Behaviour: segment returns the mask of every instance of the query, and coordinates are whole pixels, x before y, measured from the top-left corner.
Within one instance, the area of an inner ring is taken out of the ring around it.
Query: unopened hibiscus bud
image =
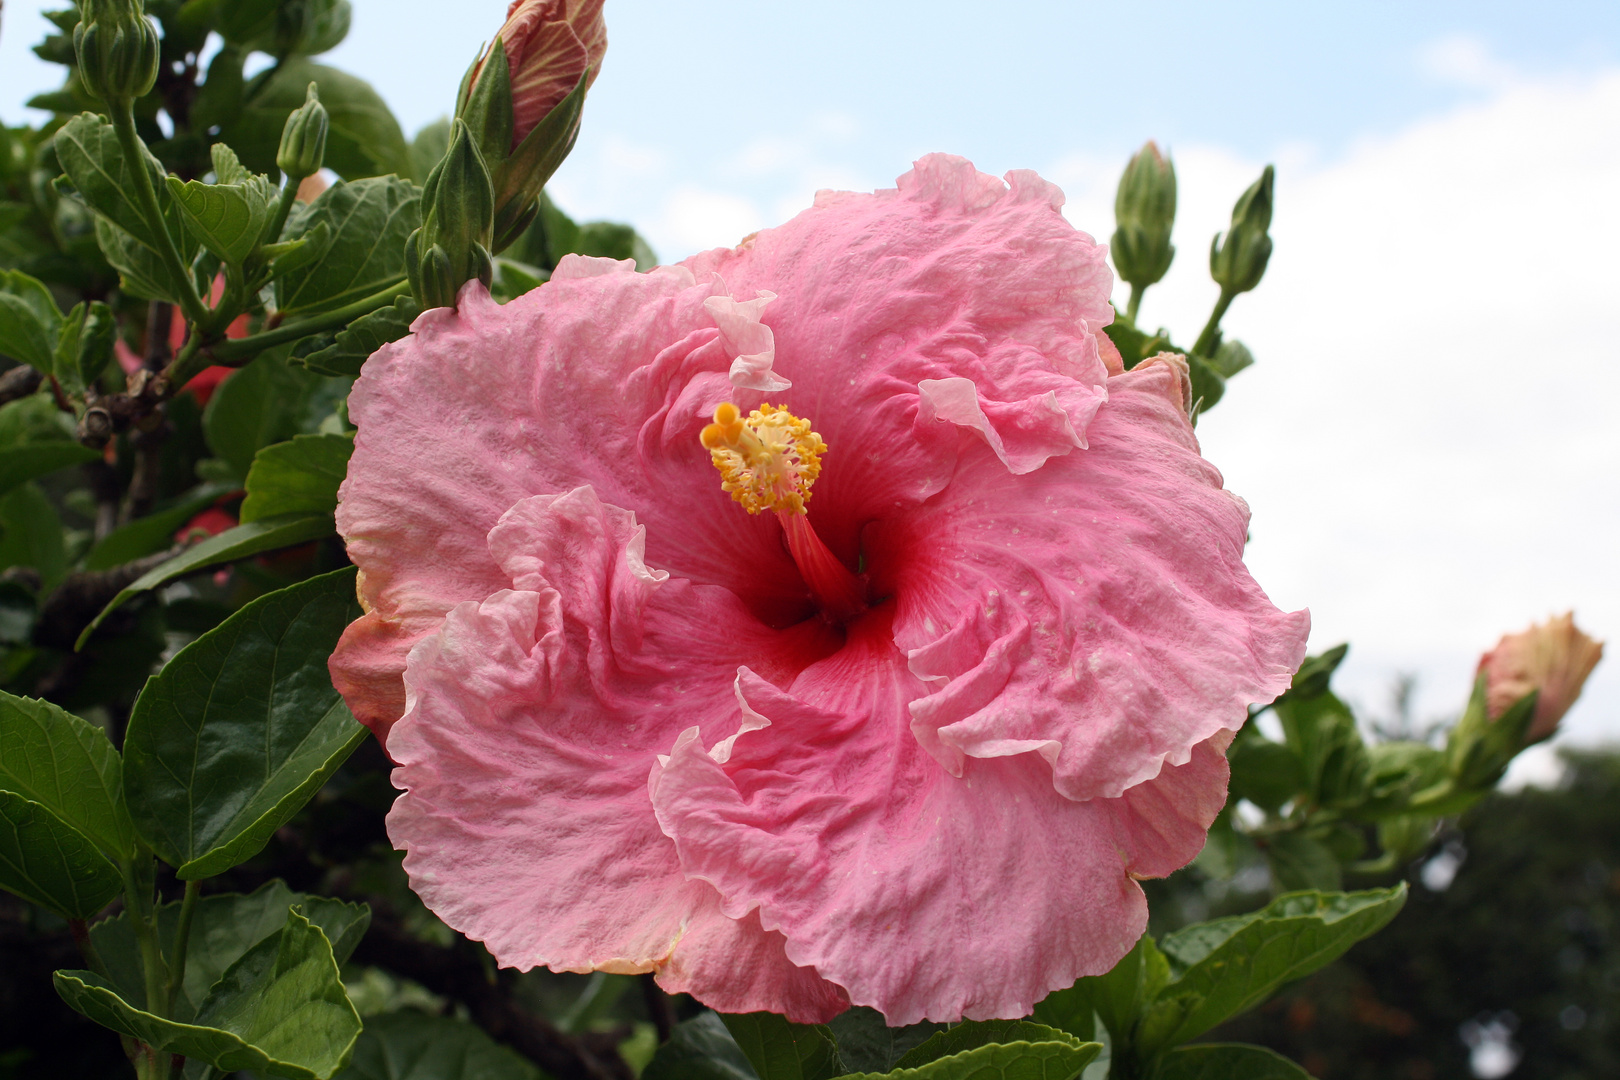
[[[416,298],[426,308],[454,306],[460,286],[474,277],[489,286],[494,274],[490,250],[493,201],[489,174],[464,122],[455,120],[447,153],[430,175],[423,191],[423,223],[407,240],[405,254],[406,269]]]
[[[1138,290],[1162,280],[1175,254],[1170,238],[1176,210],[1177,190],[1173,163],[1163,156],[1154,142],[1149,141],[1128,163],[1117,190],[1115,209],[1117,227],[1112,237],[1111,253],[1120,277]]]
[[[1210,258],[1211,275],[1225,293],[1234,295],[1253,290],[1261,281],[1272,251],[1272,241],[1268,234],[1273,208],[1274,168],[1268,165],[1259,179],[1247,189],[1234,206],[1231,225],[1223,240],[1219,234],[1212,240]]]
[[[322,166],[329,125],[328,113],[318,100],[317,83],[311,82],[308,86],[305,104],[292,112],[286,121],[276,159],[277,165],[287,175],[289,183],[297,184],[318,172]]]
[[[491,170],[496,198],[494,251],[502,250],[527,228],[537,210],[538,192],[572,149],[578,133],[584,96],[597,75],[607,45],[601,0],[513,0],[504,26],[492,45],[469,70],[458,98],[457,117],[467,122]]]
[[[144,14],[140,0],[87,0],[81,6],[81,20],[74,29],[73,40],[81,79],[89,91],[107,102],[132,99],[144,95],[154,86],[159,62],[159,42],[156,30]]]
[[[1602,656],[1603,646],[1576,628],[1571,612],[1532,626],[1522,632],[1503,636],[1496,646],[1481,657],[1477,673],[1485,678],[1487,715],[1494,721],[1532,692],[1538,694],[1527,736],[1529,743],[1549,738],[1580,694],[1585,682]]]

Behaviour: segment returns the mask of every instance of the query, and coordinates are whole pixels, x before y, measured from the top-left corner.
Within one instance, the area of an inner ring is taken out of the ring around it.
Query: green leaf
[[[29,565],[40,573],[43,588],[49,590],[62,580],[66,571],[66,556],[62,526],[54,506],[36,484],[28,483],[12,490],[0,498],[0,524],[5,532],[0,538],[0,568]]]
[[[1291,687],[1277,700],[1282,701],[1312,698],[1327,692],[1333,675],[1348,654],[1348,644],[1341,644],[1315,656],[1307,657],[1292,679]]]
[[[62,440],[30,443],[18,446],[0,448],[0,493],[6,492],[29,480],[46,475],[67,467],[101,459],[101,453],[73,442]]]
[[[409,1010],[366,1017],[351,1063],[338,1075],[338,1080],[541,1080],[541,1071],[514,1052],[498,1044],[476,1026],[464,1020]]]
[[[80,649],[104,619],[134,596],[206,568],[332,535],[334,528],[330,516],[290,516],[265,519],[231,529],[191,547],[181,554],[144,575],[118,594],[97,616],[80,636],[75,647]]]
[[[320,379],[309,372],[289,364],[283,355],[269,352],[228,377],[219,386],[203,411],[203,430],[211,450],[231,467],[237,478],[245,480],[257,453],[262,449],[297,435],[311,397],[319,390]]]
[[[1267,838],[1263,847],[1279,889],[1285,891],[1308,890],[1337,891],[1342,885],[1343,869],[1333,850],[1316,837],[1299,831],[1289,831]]]
[[[1335,894],[1298,893],[1282,896],[1257,912],[1195,925],[1165,937],[1161,948],[1172,964],[1173,977],[1158,995],[1138,1030],[1138,1050],[1144,1057],[1194,1038],[1228,1018],[1261,1004],[1284,984],[1304,976],[1335,960],[1356,942],[1383,928],[1403,907],[1407,894],[1404,882],[1394,888]]]
[[[1064,1031],[1085,1041],[1091,1041],[1095,1034],[1095,1011],[1091,998],[1090,988],[1083,979],[1071,987],[1051,993],[1036,1005],[1031,1017],[1035,1022]]]
[[[1311,1080],[1310,1074],[1294,1062],[1264,1047],[1241,1044],[1202,1044],[1177,1048],[1162,1056],[1149,1080]]]
[[[263,177],[255,176],[241,182],[206,184],[195,180],[183,181],[170,175],[167,185],[191,232],[215,255],[228,264],[239,266],[257,247],[270,217],[274,190]]]
[[[132,711],[124,746],[126,801],[140,837],[186,881],[215,875],[258,853],[274,832],[305,804],[366,734],[332,687],[326,661],[345,627],[361,614],[354,593],[355,570],[347,567],[259,598],[180,651],[143,689]]]
[[[361,1022],[345,993],[331,947],[324,933],[296,910],[289,910],[283,932],[252,947],[231,966],[209,992],[193,1023],[165,1020],[124,1000],[107,980],[87,971],[58,971],[55,976],[56,991],[71,1007],[97,1022],[150,1045],[160,1053],[177,1054],[209,1062],[222,1071],[250,1070],[298,1080],[328,1080],[345,1062],[361,1030]]]
[[[276,175],[275,158],[287,116],[305,102],[308,83],[317,82],[319,99],[330,117],[324,165],[349,180],[392,173],[403,177],[411,173],[411,159],[404,135],[385,102],[367,82],[342,71],[301,58],[292,58],[282,64],[266,84],[250,86],[245,107],[224,128],[220,137],[237,151],[243,161],[255,171]]]
[[[137,298],[179,304],[183,288],[174,284],[164,261],[156,251],[142,244],[129,234],[100,216],[96,216],[94,226],[97,243],[109,264],[119,273],[121,287],[124,292]]]
[[[64,318],[45,284],[19,270],[0,272],[0,353],[32,366],[47,374],[52,371],[54,350]]]
[[[856,1006],[847,1010],[831,1020],[828,1025],[836,1040],[839,1057],[845,1068],[857,1072],[885,1073],[892,1069],[903,1056],[935,1033],[944,1029],[944,1025],[925,1022],[898,1028],[888,1027],[881,1013],[869,1007]]]
[[[1031,1043],[1075,1041],[1069,1034],[1045,1025],[1025,1020],[994,1020],[977,1022],[967,1021],[935,1034],[902,1057],[895,1065],[900,1069],[915,1068],[933,1061],[991,1044],[1024,1042]]]
[[[1249,349],[1237,340],[1228,340],[1221,344],[1213,357],[1208,359],[1209,365],[1224,379],[1229,379],[1239,372],[1253,365],[1254,359]]]
[[[1325,692],[1313,697],[1279,699],[1274,705],[1274,710],[1282,724],[1288,746],[1297,754],[1304,769],[1307,789],[1317,803],[1324,806],[1353,806],[1364,800],[1371,766],[1367,750],[1351,709],[1333,694]]]
[[[422,310],[421,306],[412,296],[397,297],[392,306],[381,308],[357,319],[333,337],[305,339],[314,347],[301,356],[299,348],[295,348],[292,361],[303,365],[313,372],[334,376],[357,376],[364,362],[383,345],[404,338],[410,331],[411,325]]]
[[[433,168],[446,153],[449,145],[451,127],[449,117],[442,117],[421,128],[412,140],[409,150],[411,169],[409,176],[419,184],[424,184]]]
[[[1138,1020],[1170,978],[1170,964],[1151,936],[1145,933],[1132,950],[1110,971],[1104,975],[1082,980],[1096,1012],[1117,1043],[1127,1043]]]
[[[54,372],[61,386],[71,393],[82,393],[96,382],[112,357],[117,334],[116,319],[108,305],[100,301],[76,304],[62,325],[53,353]]]
[[[746,1014],[720,1014],[721,1019],[761,1080],[828,1080],[842,1072],[832,1032],[824,1025],[793,1024],[777,1013],[755,1012]]]
[[[231,490],[220,485],[205,485],[193,496],[171,507],[158,511],[120,527],[95,544],[84,558],[84,569],[92,571],[105,570],[165,549],[172,544],[175,533],[189,521]]]
[[[717,1014],[707,1011],[694,1018],[676,1025],[669,1039],[660,1046],[639,1080],[759,1080],[750,1062]]]
[[[85,112],[69,120],[54,136],[54,147],[60,164],[80,198],[101,216],[153,251],[161,251],[161,239],[146,218],[139,202],[134,171],[125,160],[114,127],[97,114]],[[155,157],[147,153],[145,163],[151,183],[162,201],[165,171]]]
[[[122,879],[116,867],[99,851],[92,840],[40,804],[12,791],[0,791],[0,887],[68,918],[89,919],[118,894]]]
[[[114,858],[127,858],[134,853],[134,832],[122,798],[122,761],[104,731],[48,702],[0,692],[0,788],[39,803],[88,837]]]
[[[1085,1042],[1053,1029],[1042,1029],[1051,1032],[1052,1039],[1032,1042],[991,1043],[933,1060],[915,1067],[901,1067],[882,1075],[889,1080],[1072,1080],[1101,1052],[1101,1043]],[[851,1074],[867,1080],[881,1074]]]
[[[1257,734],[1247,734],[1235,742],[1228,755],[1231,772],[1229,785],[1230,797],[1246,799],[1267,811],[1276,811],[1306,787],[1306,777],[1304,767],[1299,758],[1289,747],[1271,741]]]
[[[345,962],[369,926],[370,913],[366,906],[294,892],[279,880],[270,882],[248,894],[222,894],[202,897],[195,902],[184,978],[173,1018],[189,1022],[222,974],[250,949],[283,931],[290,908],[295,905],[327,936],[338,964]],[[111,986],[126,1001],[143,1008],[145,1003],[144,976],[140,948],[125,913],[94,925],[89,932],[97,953],[105,965]],[[178,901],[157,907],[158,940],[167,944],[175,939],[181,905]]]
[[[346,435],[321,434],[295,436],[292,440],[264,448],[255,457],[246,482],[247,496],[241,505],[241,520],[245,523],[284,514],[331,514],[335,512],[339,486],[345,477],[349,458],[353,450],[353,438]]]
[[[404,242],[421,223],[421,191],[409,182],[390,176],[334,184],[305,209],[295,211],[284,234],[284,239],[300,238],[325,223],[331,235],[319,257],[280,278],[275,285],[277,308],[285,316],[331,310],[373,294],[405,278]]]

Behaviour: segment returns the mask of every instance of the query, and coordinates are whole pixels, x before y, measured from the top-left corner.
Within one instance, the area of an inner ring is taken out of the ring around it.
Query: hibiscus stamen
[[[820,470],[820,457],[828,448],[807,421],[784,409],[764,403],[745,417],[735,405],[726,401],[715,408],[714,422],[705,427],[700,436],[722,478],[722,488],[750,514],[774,509],[783,528],[788,548],[823,615],[836,622],[846,621],[866,609],[866,587],[827,547],[808,522],[805,506]]]

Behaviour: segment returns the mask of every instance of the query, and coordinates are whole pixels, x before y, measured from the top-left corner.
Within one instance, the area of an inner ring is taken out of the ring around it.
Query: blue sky
[[[1149,136],[1173,150],[1181,180],[1177,263],[1142,311],[1190,340],[1214,297],[1202,256],[1237,195],[1268,160],[1277,164],[1276,256],[1262,288],[1236,303],[1226,324],[1259,358],[1198,428],[1207,455],[1254,508],[1249,564],[1280,605],[1313,609],[1315,648],[1352,640],[1346,687],[1375,713],[1396,671],[1419,673],[1421,714],[1453,711],[1466,693],[1474,658],[1501,633],[1569,607],[1598,636],[1620,641],[1620,427],[1611,419],[1620,370],[1620,3],[1129,3],[787,2],[608,0],[610,46],[577,149],[551,188],[575,215],[632,221],[667,260],[736,239],[806,207],[816,187],[885,187],[921,153],[948,149],[992,172],[1034,167],[1068,192],[1070,221],[1106,241],[1114,184],[1126,155]],[[505,0],[355,0],[354,34],[328,59],[374,82],[410,132],[447,111],[462,70],[503,19]],[[0,120],[37,120],[20,103],[58,77],[26,51],[45,26],[28,0],[11,0],[0,17]],[[1620,738],[1620,655],[1606,661],[1568,723],[1575,739]]]

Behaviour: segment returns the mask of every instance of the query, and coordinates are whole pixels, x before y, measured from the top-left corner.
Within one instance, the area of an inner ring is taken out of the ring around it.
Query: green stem
[[[126,162],[135,178],[136,193],[149,226],[159,239],[160,247],[159,254],[180,289],[181,306],[187,318],[195,324],[202,324],[210,313],[197,294],[190,275],[168,230],[146,164],[146,150],[135,129],[130,100],[124,99],[108,103],[113,125]]]
[[[1214,344],[1221,320],[1237,294],[1228,290],[1223,287],[1222,291],[1209,319],[1191,350],[1197,355],[1207,357]]]
[[[166,1002],[168,1013],[173,1014],[183,984],[191,923],[200,889],[200,881],[186,881],[174,942],[170,951],[169,976]]]
[[[273,244],[278,242],[297,197],[298,189],[303,179],[295,179],[289,174],[281,191],[275,214],[263,235],[263,244]]]
[[[392,286],[336,310],[281,325],[275,329],[243,338],[226,341],[202,351],[196,363],[198,370],[209,363],[238,367],[266,349],[344,326],[355,319],[391,304],[395,298],[407,294],[410,289],[408,281],[402,279]],[[197,372],[183,369],[177,360],[171,369],[171,385],[183,385],[182,372],[187,380]]]
[[[1146,289],[1132,282],[1127,309],[1127,316],[1134,327],[1142,297]]]
[[[154,887],[154,865],[151,859],[138,856],[134,860],[121,863],[125,887],[125,903],[132,930],[135,935],[142,960],[147,1011],[160,1016],[166,1015],[165,1000],[165,968],[155,928]]]

